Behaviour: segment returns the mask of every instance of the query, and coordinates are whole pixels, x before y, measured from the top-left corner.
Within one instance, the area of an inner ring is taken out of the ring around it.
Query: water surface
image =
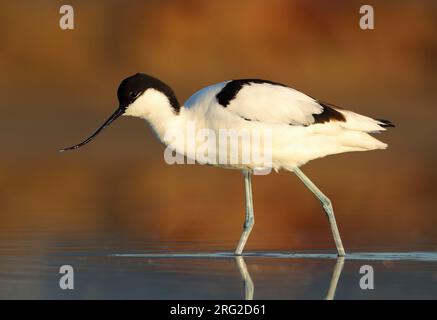
[[[3,234],[0,246],[0,299],[77,299],[286,299],[437,299],[437,253],[432,251],[396,252],[350,252],[345,259],[338,259],[334,253],[325,251],[288,252],[249,251],[242,257],[235,257],[231,250],[218,250],[228,246],[220,243],[208,243],[198,250],[195,244],[176,242],[147,242],[113,238],[109,240],[93,241],[78,237],[60,241],[39,236],[24,239]],[[61,290],[59,286],[59,269],[61,265],[73,265],[75,278],[74,290]],[[371,265],[374,271],[374,290],[364,290],[360,288],[360,268],[364,265]],[[197,250],[188,250],[191,246]]]

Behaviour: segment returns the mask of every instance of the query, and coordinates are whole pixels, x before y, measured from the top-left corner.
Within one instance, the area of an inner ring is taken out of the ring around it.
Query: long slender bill
[[[63,152],[65,151],[77,149],[81,147],[89,142],[94,139],[95,135],[96,136],[104,129],[120,116],[122,115],[124,111],[122,108],[118,108],[108,119],[104,124],[93,133],[90,137],[78,144],[73,146],[58,150],[60,151],[58,152]]]

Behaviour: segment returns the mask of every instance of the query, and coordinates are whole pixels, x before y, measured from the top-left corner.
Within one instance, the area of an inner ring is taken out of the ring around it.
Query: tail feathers
[[[387,127],[395,127],[390,121],[370,118],[354,112],[346,110],[339,111],[345,116],[346,120],[345,122],[341,122],[340,125],[346,129],[360,131],[364,132],[375,133],[381,131],[385,131]]]
[[[382,119],[374,119],[378,121],[380,126],[384,128],[389,127],[395,127],[395,126],[391,121]]]
[[[377,139],[368,133],[361,131],[349,131],[343,135],[342,144],[345,148],[349,148],[353,151],[362,151],[380,149],[385,149],[389,146],[387,144]]]
[[[380,131],[385,131],[387,127],[394,127],[395,125],[388,120],[380,119],[376,119],[361,115],[351,111],[345,110],[339,110],[345,117],[346,121],[341,123],[341,126],[348,129],[353,130],[371,133],[376,133]]]

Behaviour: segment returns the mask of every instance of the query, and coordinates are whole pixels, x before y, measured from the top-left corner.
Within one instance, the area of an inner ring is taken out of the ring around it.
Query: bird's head
[[[59,150],[62,152],[64,151],[77,149],[91,141],[104,129],[108,126],[115,120],[123,115],[143,118],[147,120],[152,117],[165,112],[169,112],[178,113],[180,106],[172,89],[167,85],[158,79],[142,73],[138,73],[123,80],[118,87],[117,94],[119,106],[113,114],[87,139],[76,145]]]

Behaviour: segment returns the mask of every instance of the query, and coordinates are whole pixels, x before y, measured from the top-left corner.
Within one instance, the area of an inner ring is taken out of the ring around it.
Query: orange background
[[[142,120],[129,118],[120,119],[91,144],[77,152],[58,154],[57,149],[79,142],[100,125],[117,108],[116,89],[122,79],[136,72],[150,73],[172,86],[181,103],[197,90],[209,84],[235,78],[262,78],[285,83],[312,96],[369,116],[391,119],[398,127],[378,137],[389,144],[388,150],[337,155],[309,163],[302,169],[333,201],[340,230],[346,248],[378,248],[394,246],[409,250],[430,246],[436,248],[436,140],[437,6],[433,1],[365,1],[375,8],[375,30],[363,31],[358,26],[360,1],[69,1],[75,10],[75,31],[64,31],[59,28],[59,7],[64,3],[56,1],[0,2],[0,142],[0,232],[19,235],[24,230],[51,234],[53,238],[84,234],[115,234],[162,242],[173,240],[197,243],[219,240],[224,248],[233,248],[241,231],[244,209],[242,175],[237,172],[202,166],[168,166],[163,159],[163,149]],[[247,249],[298,249],[333,246],[327,221],[317,201],[294,175],[284,172],[253,179],[256,224]]]

